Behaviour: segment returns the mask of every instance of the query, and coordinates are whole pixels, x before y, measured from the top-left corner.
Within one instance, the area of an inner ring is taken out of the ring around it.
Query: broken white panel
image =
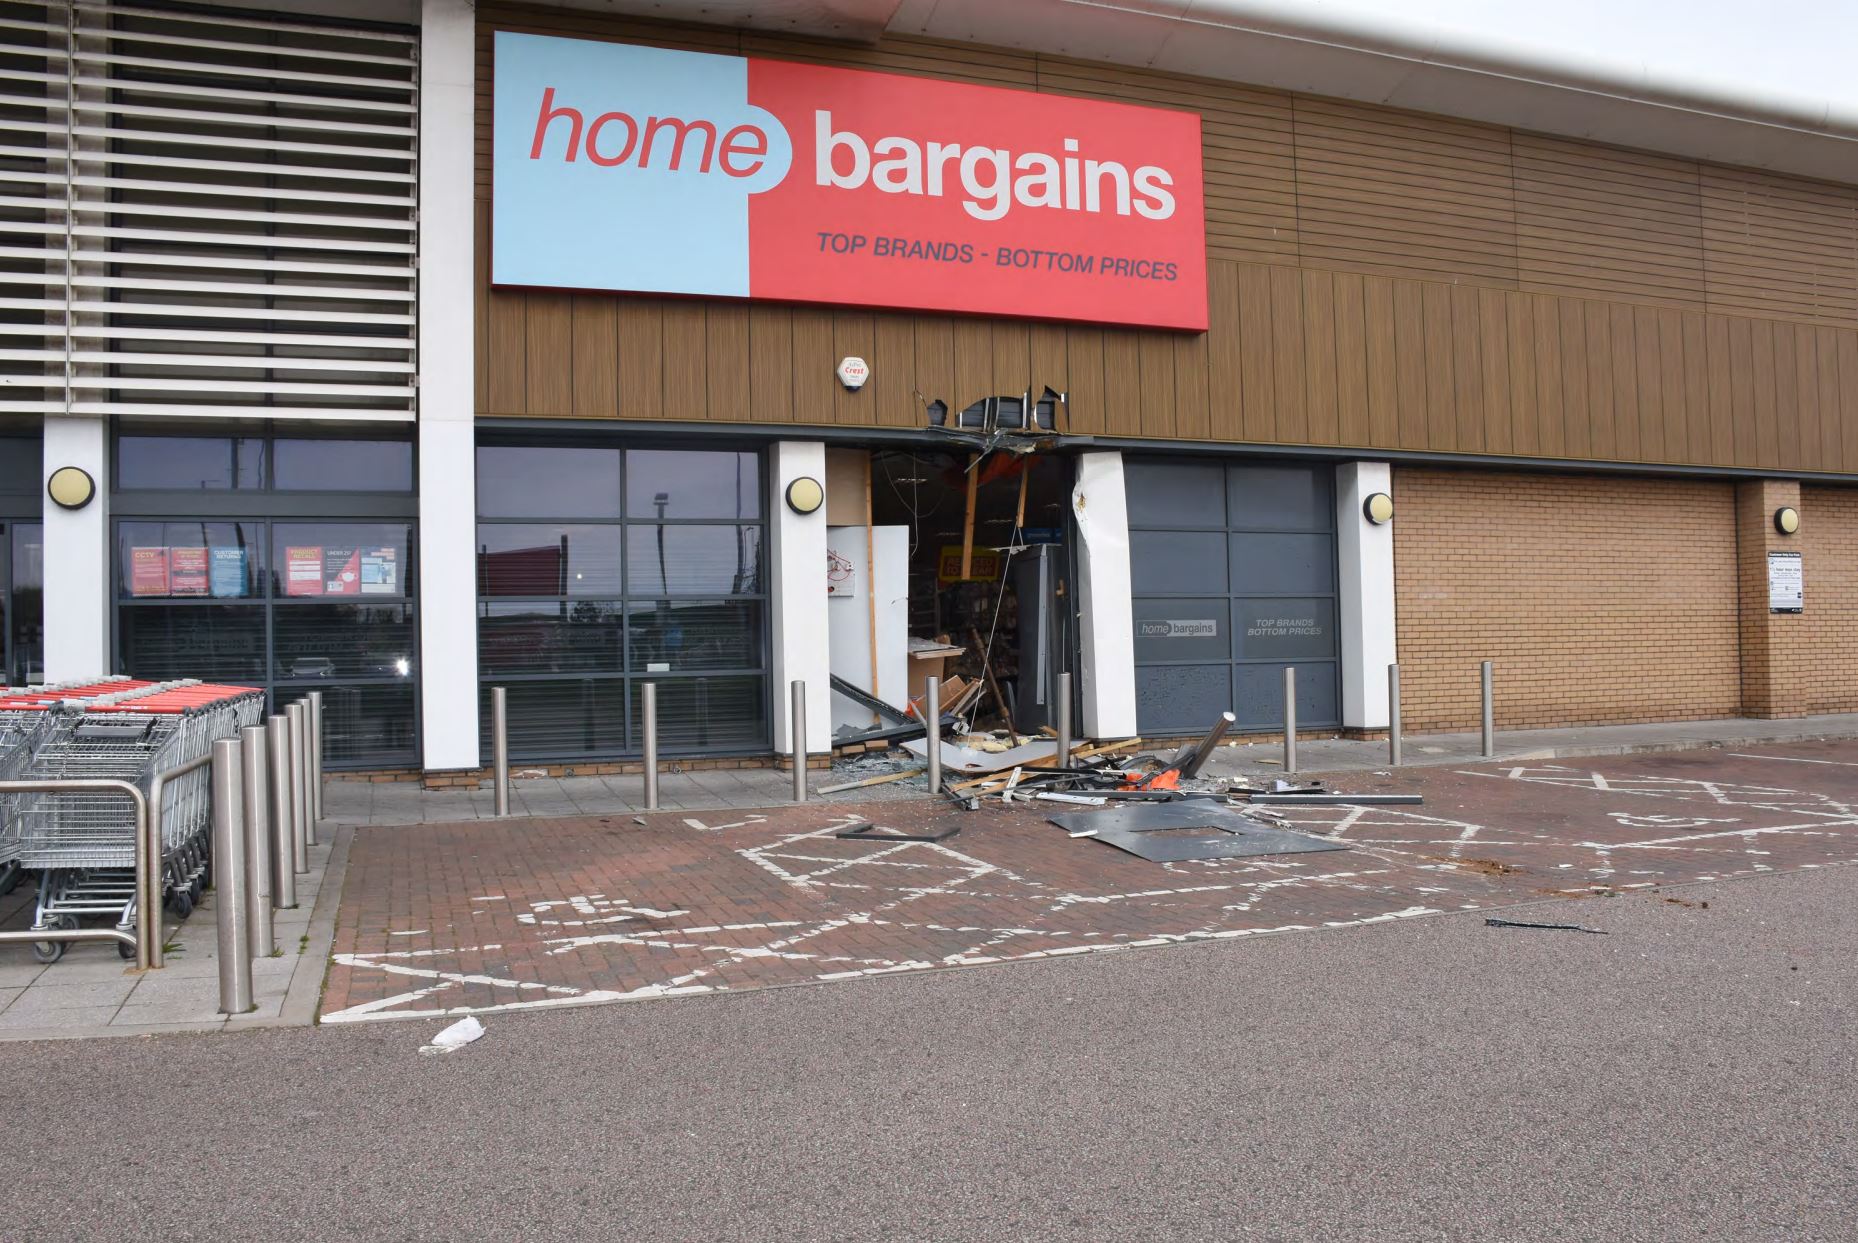
[[[1080,656],[1077,686],[1084,736],[1095,739],[1133,738],[1137,731],[1131,572],[1123,458],[1120,452],[1087,452],[1079,456],[1071,506],[1079,535],[1079,578]]]
[[[806,681],[806,737],[809,754],[830,751],[830,657],[826,609],[827,525],[823,506],[809,514],[797,514],[785,501],[788,485],[805,476],[824,484],[826,455],[823,441],[779,441],[770,448],[768,463],[772,516],[769,537],[773,733],[777,752],[791,752],[789,723],[792,681]]]
[[[1390,463],[1348,462],[1337,467],[1336,484],[1342,702],[1344,727],[1360,729],[1384,729],[1390,724],[1387,667],[1397,661],[1393,525],[1399,521],[1397,502],[1393,521],[1378,526],[1368,521],[1363,508],[1368,497],[1378,492],[1393,496]]]
[[[828,579],[827,615],[829,632],[831,673],[899,708],[906,706],[908,671],[908,528],[904,526],[856,526],[829,526],[827,561],[823,571]],[[862,730],[879,723],[870,710],[835,692],[831,697],[832,728]],[[876,562],[875,570],[866,562],[867,530]],[[872,644],[872,618],[875,610],[876,644]]]

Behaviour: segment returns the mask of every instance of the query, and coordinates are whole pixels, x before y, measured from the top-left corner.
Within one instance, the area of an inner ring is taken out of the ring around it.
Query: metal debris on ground
[[[943,841],[960,833],[960,825],[949,823],[936,828],[913,831],[903,831],[867,821],[848,826],[833,834],[837,839],[866,841],[929,843]]]
[[[1304,793],[1253,792],[1247,795],[1249,802],[1257,804],[1320,806],[1345,805],[1423,805],[1423,796],[1416,794],[1351,794],[1334,792]]]
[[[1495,927],[1570,931],[1598,935],[1607,935],[1607,931],[1573,924],[1519,921],[1493,917],[1485,919],[1486,926]]]
[[[1234,808],[1202,802],[1187,804],[1141,804],[1105,810],[1051,816],[1049,821],[1074,836],[1088,835],[1153,863],[1241,858],[1348,849],[1344,843],[1292,832],[1263,823]]]

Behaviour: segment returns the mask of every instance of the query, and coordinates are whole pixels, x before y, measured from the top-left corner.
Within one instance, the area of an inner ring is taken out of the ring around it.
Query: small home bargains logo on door
[[[1201,329],[1207,320],[1200,124],[1196,114],[819,66],[499,32],[495,43],[492,280],[501,285],[745,297]]]

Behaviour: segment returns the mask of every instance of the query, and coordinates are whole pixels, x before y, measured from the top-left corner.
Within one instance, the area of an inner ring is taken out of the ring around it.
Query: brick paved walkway
[[[1290,825],[1350,844],[1350,850],[1211,863],[1153,864],[1048,825],[1055,804],[960,813],[936,802],[787,807],[754,814],[672,812],[358,830],[355,838],[322,1018],[327,1022],[548,1006],[748,988],[1352,924],[1858,860],[1858,743],[1841,742],[1594,760],[1416,770],[1352,781],[1349,788],[1423,792],[1425,807],[1285,808]],[[839,841],[833,832],[863,815],[901,829],[957,817],[962,834],[935,845]],[[1578,904],[1539,917],[1578,922]]]

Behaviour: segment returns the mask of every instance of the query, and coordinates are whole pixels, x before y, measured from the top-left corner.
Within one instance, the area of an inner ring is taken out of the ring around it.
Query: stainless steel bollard
[[[925,679],[924,718],[927,728],[927,779],[929,792],[939,794],[942,789],[942,759],[940,751],[941,733],[941,686],[939,677],[930,677]]]
[[[307,696],[308,707],[310,758],[309,770],[311,774],[310,793],[310,821],[313,826],[319,824],[323,815],[323,781],[324,777],[323,754],[323,697],[321,691],[312,691]]]
[[[212,743],[211,784],[212,845],[220,1012],[233,1015],[246,1013],[253,1008],[252,962],[247,910],[245,840],[240,745],[237,740],[223,739]]]
[[[1482,706],[1482,756],[1490,759],[1495,756],[1494,735],[1493,681],[1493,662],[1487,660],[1482,662],[1480,671]]]
[[[273,893],[272,835],[269,818],[270,802],[267,775],[267,751],[268,731],[263,725],[243,727],[240,735],[244,833],[246,846],[248,926],[252,957],[269,956],[276,950]]]
[[[1298,770],[1297,758],[1296,717],[1296,684],[1294,667],[1286,667],[1284,683],[1284,770],[1287,775],[1294,775]]]
[[[505,687],[492,687],[493,795],[495,817],[502,818],[509,816],[510,784],[508,754],[506,692]]]
[[[645,810],[659,809],[659,782],[656,683],[641,683],[641,708],[643,735],[643,791]]]
[[[1400,678],[1397,664],[1390,664],[1388,668],[1389,726],[1390,766],[1400,766],[1402,761],[1401,715],[1400,692]]]
[[[791,705],[790,738],[793,766],[793,795],[795,803],[804,803],[807,798],[807,779],[806,706],[806,686],[804,680],[793,680],[791,687]]]
[[[289,776],[289,725],[286,715],[278,714],[269,717],[266,728],[267,773],[270,801],[269,823],[272,834],[273,897],[276,906],[283,910],[297,907],[296,872],[307,871],[307,853],[294,830],[294,819]]]
[[[297,872],[308,872],[310,867],[308,850],[314,840],[308,823],[307,774],[304,770],[306,724],[306,709],[300,701],[287,706],[285,713],[288,722],[289,754],[287,766],[293,828],[293,859]]]
[[[1071,673],[1065,672],[1057,675],[1054,708],[1054,721],[1057,738],[1054,766],[1058,768],[1069,767],[1073,748],[1072,717]]]

